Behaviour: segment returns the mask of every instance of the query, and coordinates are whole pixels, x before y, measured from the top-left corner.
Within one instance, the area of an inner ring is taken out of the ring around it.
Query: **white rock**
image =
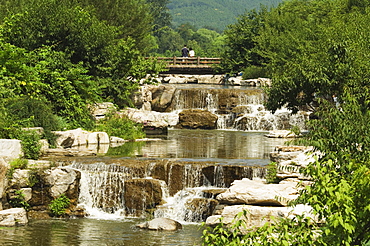
[[[15,169],[12,176],[12,180],[10,182],[11,186],[15,185],[15,184],[19,187],[28,187],[29,184],[30,170],[24,169]]]
[[[144,126],[163,127],[174,126],[178,124],[179,118],[178,114],[172,113],[163,113],[152,111],[146,111],[130,108],[128,109],[123,111],[122,113],[135,122],[143,124]]]
[[[221,202],[219,203],[228,204],[241,204],[279,206],[287,206],[288,202],[297,198],[298,196],[297,183],[291,182],[280,184],[267,184],[259,180],[250,180],[245,178],[243,179],[234,181],[231,186],[226,192],[220,194],[215,198]]]
[[[46,182],[51,186],[50,191],[52,197],[56,198],[67,191],[70,187],[70,185],[73,185],[76,179],[77,175],[75,171],[71,169],[67,168],[61,168],[57,167],[59,168],[53,168],[45,171],[45,173],[49,175],[46,178]]]
[[[0,211],[0,226],[8,226],[25,225],[28,223],[27,214],[25,209],[23,208],[10,208],[12,209],[8,209]]]
[[[0,139],[0,157],[3,157],[4,159],[11,160],[19,158],[23,156],[23,154],[20,140],[12,139]]]
[[[88,133],[87,142],[89,144],[109,144],[110,142],[110,140],[108,134],[105,132],[93,132],[89,134]]]
[[[85,145],[88,143],[87,139],[90,132],[83,130],[80,128],[77,129],[65,131],[57,131],[53,132],[59,137],[56,140],[56,146],[60,148],[68,148],[76,146]]]
[[[137,225],[137,227],[141,229],[158,230],[174,231],[175,230],[182,229],[182,225],[178,222],[174,220],[167,218],[157,218],[150,221],[145,222],[141,224]]]
[[[32,188],[22,188],[19,190],[21,190],[24,196],[24,199],[27,203],[30,199],[31,201],[32,195]]]

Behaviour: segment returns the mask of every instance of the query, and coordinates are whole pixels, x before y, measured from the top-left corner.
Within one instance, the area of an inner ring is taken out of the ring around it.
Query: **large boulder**
[[[20,140],[12,139],[0,139],[0,157],[10,161],[11,160],[19,158],[23,156],[23,154]]]
[[[96,119],[101,119],[105,117],[107,115],[114,111],[116,111],[116,108],[113,103],[109,102],[104,102],[100,103],[97,103],[91,107],[92,114],[95,118]]]
[[[243,179],[234,181],[231,187],[225,192],[220,194],[215,198],[223,204],[246,204],[251,205],[274,206],[287,206],[288,202],[298,197],[297,182],[286,182],[282,184],[267,184],[261,180],[252,180],[245,178]]]
[[[88,135],[87,139],[88,145],[93,145],[108,144],[110,143],[110,139],[107,133],[105,132],[93,132],[89,134]]]
[[[108,144],[110,143],[109,136],[104,132],[90,132],[79,128],[77,129],[65,131],[55,131],[54,133],[58,136],[56,140],[56,147],[59,148],[70,148],[74,147],[91,145]]]
[[[124,197],[126,212],[136,216],[140,216],[144,214],[145,210],[154,208],[158,205],[164,203],[163,198],[163,191],[162,186],[166,185],[164,181],[156,179],[151,179],[140,178],[136,179],[133,179],[125,181],[124,192]]]
[[[28,222],[27,214],[25,209],[23,208],[10,208],[12,209],[8,209],[0,211],[0,226],[9,226],[26,225]]]
[[[150,87],[149,89],[151,93],[152,97],[151,105],[151,109],[154,111],[162,112],[166,112],[168,107],[170,106],[175,92],[176,88],[171,86],[165,86],[161,85],[161,86]]]
[[[59,168],[54,168],[46,170],[45,173],[46,174],[45,179],[45,184],[49,186],[50,186],[50,195],[54,198],[56,198],[65,193],[70,192],[75,193],[74,191],[78,190],[78,176],[77,171],[74,170],[69,168],[57,167]]]
[[[176,126],[180,128],[193,129],[216,129],[217,127],[217,119],[218,119],[217,115],[213,114],[210,112],[206,110],[194,109],[186,109],[188,110],[183,110],[179,115],[179,122]]]
[[[57,131],[53,132],[59,137],[56,140],[56,146],[59,147],[66,148],[70,148],[75,146],[86,145],[88,144],[87,137],[88,139],[89,132],[80,128],[77,129],[65,131]]]
[[[122,110],[122,114],[126,116],[134,122],[142,124],[145,128],[150,129],[148,128],[157,129],[167,129],[167,127],[174,126],[178,123],[178,119],[180,117],[175,113],[165,113],[153,111],[147,111],[130,108],[127,109],[123,111]]]
[[[10,186],[16,188],[21,188],[28,187],[29,185],[29,181],[31,170],[25,169],[15,169],[13,173],[12,178],[10,181]]]
[[[182,229],[182,225],[178,222],[174,220],[167,218],[157,218],[150,221],[145,222],[141,224],[139,224],[135,227],[142,229],[155,230],[160,230],[173,231],[177,230]]]

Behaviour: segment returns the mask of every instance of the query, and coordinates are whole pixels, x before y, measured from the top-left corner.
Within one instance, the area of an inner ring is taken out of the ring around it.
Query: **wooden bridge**
[[[189,74],[205,74],[214,73],[214,67],[221,62],[220,58],[193,57],[192,57],[157,57],[158,61],[166,63],[168,71],[160,72],[164,74],[172,73],[176,74],[180,73]]]

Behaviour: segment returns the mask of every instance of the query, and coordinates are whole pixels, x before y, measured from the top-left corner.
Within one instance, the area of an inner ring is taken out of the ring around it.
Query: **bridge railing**
[[[219,64],[222,60],[219,58],[196,57],[179,57],[173,56],[175,57],[157,57],[158,61],[162,61],[166,63],[169,66],[174,66],[178,65],[187,66],[191,65],[198,66],[212,66],[215,64]]]

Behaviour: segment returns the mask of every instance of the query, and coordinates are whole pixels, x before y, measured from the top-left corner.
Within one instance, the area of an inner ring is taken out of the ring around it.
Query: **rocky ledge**
[[[277,163],[277,177],[283,180],[276,184],[267,184],[265,179],[259,180],[254,180],[244,179],[234,181],[229,189],[225,192],[217,195],[216,199],[219,203],[211,216],[207,218],[206,224],[210,226],[214,226],[219,223],[221,218],[223,223],[227,225],[233,224],[235,219],[242,211],[247,211],[246,229],[263,226],[266,222],[272,223],[271,216],[276,218],[283,217],[289,218],[304,214],[309,217],[316,219],[312,212],[312,207],[302,204],[293,207],[289,206],[289,202],[297,198],[300,190],[305,186],[313,184],[310,178],[299,174],[299,169],[305,167],[310,163],[314,161],[314,156],[319,154],[313,152],[312,147],[292,146],[278,146],[275,151],[271,155],[271,159]],[[293,169],[286,167],[295,167]],[[292,172],[287,171],[292,169]]]

